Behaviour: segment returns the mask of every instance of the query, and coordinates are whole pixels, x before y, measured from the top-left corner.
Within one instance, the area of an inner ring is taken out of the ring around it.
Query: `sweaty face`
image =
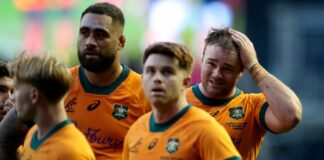
[[[78,57],[80,62],[83,67],[89,71],[97,73],[97,72],[101,72],[109,68],[114,63],[117,56],[119,52],[123,47],[124,44],[122,32],[122,26],[117,23],[113,23],[112,18],[106,15],[88,13],[84,15],[81,21],[78,40]]]
[[[169,104],[171,104],[176,101],[181,93],[185,88],[184,79],[186,78],[183,70],[180,69],[178,65],[178,60],[173,59],[169,57],[159,54],[151,54],[147,59],[144,65],[143,74],[142,84],[144,88],[145,94],[153,106],[163,106]]]
[[[15,90],[12,97],[11,98],[15,105],[18,117],[23,120],[34,120],[36,113],[36,106],[32,104],[32,93],[34,89],[31,85],[24,83],[15,83]]]
[[[229,98],[233,93],[237,83],[242,74],[241,65],[240,59],[238,54],[234,52],[225,52],[220,46],[216,45],[207,45],[206,48],[203,59],[202,66],[201,74],[202,84],[201,89],[204,94],[208,97],[213,98]]]
[[[9,105],[12,103],[8,103],[9,98],[11,95],[13,91],[13,80],[11,78],[7,77],[3,77],[1,78],[0,79],[0,121],[2,120],[5,115],[12,106],[7,106]]]

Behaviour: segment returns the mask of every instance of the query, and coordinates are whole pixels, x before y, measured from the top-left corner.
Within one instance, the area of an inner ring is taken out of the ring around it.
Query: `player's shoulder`
[[[190,106],[189,110],[181,117],[185,120],[181,121],[186,123],[182,123],[186,125],[186,124],[190,125],[193,124],[197,124],[196,127],[202,124],[210,123],[208,122],[215,120],[205,111],[195,106],[191,105]]]
[[[140,97],[138,98],[142,98],[143,92],[142,84],[141,75],[128,67],[124,65],[124,70],[122,74],[126,74],[125,75],[127,74],[127,76],[123,82],[122,83],[122,84],[130,94],[134,94],[135,95]],[[122,76],[124,75],[120,75]]]
[[[32,138],[34,134],[38,129],[37,125],[33,125],[28,131],[25,138],[24,142],[27,143],[25,142],[30,143],[30,141]]]
[[[148,112],[143,115],[136,120],[133,125],[143,125],[147,124],[150,119],[151,115],[152,115],[152,111],[151,111],[149,112]]]
[[[62,138],[64,137],[65,140],[63,142],[61,139],[61,142],[58,147],[62,149],[56,151],[61,151],[60,156],[63,159],[79,159],[94,160],[95,158],[94,154],[88,142],[85,138],[85,137],[77,128],[70,126],[68,126],[69,130],[68,136],[66,137],[62,136]]]
[[[88,144],[88,142],[85,137],[83,133],[78,129],[76,127],[72,122],[61,129],[57,136],[59,138],[63,138],[64,136],[65,141],[61,141],[60,145],[66,147],[77,149],[80,147],[82,147],[82,149],[90,149],[90,147]]]
[[[188,113],[189,118],[192,118],[193,120],[197,119],[195,120],[206,120],[208,121],[211,120],[215,119],[213,118],[205,111],[195,106],[191,106],[191,107]]]
[[[136,85],[141,84],[141,75],[128,67],[129,66],[123,65],[124,71],[123,71],[126,75],[127,73],[127,78],[125,82],[126,83]]]
[[[150,118],[152,114],[151,110],[150,112],[146,113],[137,119],[131,126],[128,132],[136,132],[140,129],[142,129],[147,128],[150,120]]]
[[[184,115],[184,120],[182,121],[184,126],[189,126],[192,131],[200,133],[201,131],[209,128],[210,130],[210,127],[215,127],[215,130],[217,130],[222,127],[220,123],[218,122],[205,111],[197,107],[193,106],[192,105],[189,111],[188,109],[188,113]]]
[[[242,92],[242,93],[238,95],[238,96],[233,99],[233,100],[237,100],[242,101],[249,103],[253,103],[259,101],[266,101],[266,98],[264,94],[262,93],[246,93]]]
[[[266,96],[262,93],[242,93],[242,96],[250,98],[262,98]]]
[[[69,69],[72,75],[74,76],[78,74],[78,71],[80,67],[80,65],[78,65],[76,66],[70,67]]]

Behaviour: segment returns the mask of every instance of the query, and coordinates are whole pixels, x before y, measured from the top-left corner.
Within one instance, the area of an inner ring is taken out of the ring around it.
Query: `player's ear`
[[[122,34],[119,38],[119,43],[118,50],[121,51],[124,47],[126,40],[125,36],[123,35]]]
[[[30,97],[31,99],[32,104],[36,104],[38,100],[40,95],[39,96],[40,93],[38,89],[34,87],[32,87],[30,91],[31,91]]]
[[[183,83],[185,85],[182,85],[186,88],[190,87],[191,85],[191,81],[192,83],[191,79],[192,81],[191,76],[188,76],[184,78]]]

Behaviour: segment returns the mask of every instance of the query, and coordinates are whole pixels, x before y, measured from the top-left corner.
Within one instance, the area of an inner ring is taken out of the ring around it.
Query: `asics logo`
[[[92,111],[97,108],[100,104],[101,102],[99,100],[95,100],[94,102],[88,105],[87,109],[88,111]]]
[[[212,111],[214,112],[210,112],[210,115],[213,117],[217,115],[218,115],[219,111]]]

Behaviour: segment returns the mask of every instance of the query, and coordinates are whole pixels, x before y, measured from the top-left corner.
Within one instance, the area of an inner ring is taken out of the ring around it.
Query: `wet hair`
[[[124,26],[125,22],[124,16],[121,10],[116,6],[110,3],[104,2],[100,2],[102,3],[96,3],[90,6],[83,11],[81,15],[81,20],[85,14],[90,13],[99,14],[103,14],[108,16],[112,18],[113,22],[113,23],[118,22],[123,26]]]
[[[205,44],[203,52],[203,56],[205,54],[206,46],[211,45],[217,45],[223,48],[225,52],[233,51],[234,52],[239,54],[239,49],[237,45],[233,40],[229,31],[229,28],[212,28],[209,32],[205,40]]]

